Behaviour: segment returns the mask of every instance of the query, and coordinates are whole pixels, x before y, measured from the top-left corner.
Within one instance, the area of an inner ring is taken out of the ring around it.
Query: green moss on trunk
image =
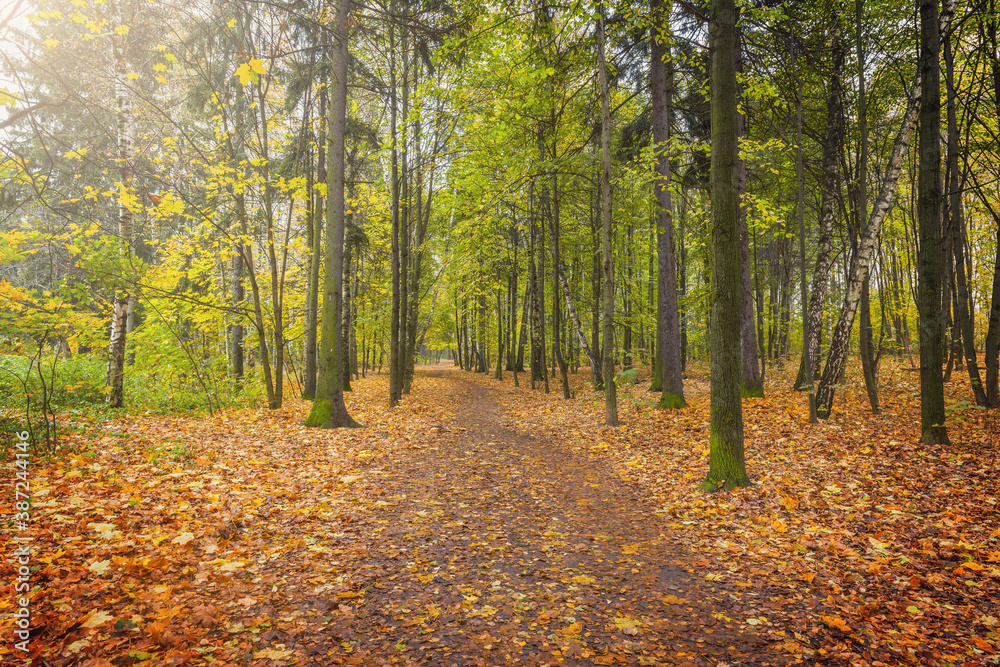
[[[664,391],[663,392],[657,406],[658,409],[681,409],[687,406],[682,394],[676,392]]]

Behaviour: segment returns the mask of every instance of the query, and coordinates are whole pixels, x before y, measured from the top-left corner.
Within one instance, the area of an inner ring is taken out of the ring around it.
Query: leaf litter
[[[705,387],[689,381],[689,409],[658,412],[638,390],[624,393],[626,423],[619,429],[603,427],[599,395],[580,386],[572,402],[456,370],[431,367],[418,373],[412,395],[391,411],[384,408],[385,378],[356,381],[348,408],[368,429],[325,432],[300,426],[309,404],[292,400],[285,409],[229,411],[210,417],[145,417],[106,423],[66,441],[76,452],[32,468],[34,560],[30,654],[35,664],[97,666],[212,664],[295,665],[788,665],[996,665],[1000,528],[996,513],[996,431],[991,414],[973,414],[952,430],[952,447],[923,446],[915,442],[913,391],[883,392],[883,414],[866,415],[857,396],[845,391],[843,411],[821,425],[807,425],[800,393],[776,391],[745,402],[748,467],[756,483],[749,489],[707,496],[695,490],[707,462],[708,404]],[[0,626],[12,625],[14,569],[8,560]],[[14,658],[11,644],[3,645],[0,659]]]

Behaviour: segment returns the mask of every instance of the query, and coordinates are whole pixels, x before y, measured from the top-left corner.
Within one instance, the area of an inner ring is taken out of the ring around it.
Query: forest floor
[[[620,398],[621,428],[604,427],[602,397],[589,389],[585,371],[571,377],[575,397],[564,401],[557,381],[550,394],[481,376],[439,365],[420,369],[411,396],[389,411],[385,377],[362,378],[348,397],[349,410],[365,429],[322,431],[300,427],[309,404],[291,399],[283,410],[246,409],[202,417],[145,416],[101,423],[66,437],[62,454],[32,463],[31,650],[36,665],[534,665],[992,665],[1000,663],[1000,527],[997,467],[1000,427],[993,413],[969,408],[961,381],[950,388],[952,446],[919,446],[914,374],[890,368],[884,377],[882,415],[868,413],[863,393],[842,391],[831,420],[809,426],[802,395],[785,389],[787,377],[770,380],[767,398],[744,401],[750,489],[707,495],[696,489],[708,466],[708,387],[694,376],[686,382],[688,409],[663,413],[643,385],[625,388]],[[9,543],[0,570],[0,664],[19,664],[11,635],[17,565]],[[13,498],[13,462],[8,458],[2,487]]]

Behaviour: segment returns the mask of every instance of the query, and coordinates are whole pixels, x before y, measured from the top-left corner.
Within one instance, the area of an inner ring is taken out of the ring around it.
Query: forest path
[[[492,387],[455,369],[422,369],[422,374],[436,381],[432,403],[451,416],[408,443],[406,457],[380,484],[382,497],[396,499],[383,515],[382,526],[367,548],[367,564],[355,584],[366,592],[337,637],[350,650],[337,656],[346,662],[367,664],[491,665],[775,665],[762,641],[733,629],[729,593],[696,572],[690,558],[643,497],[606,464],[560,438],[557,431],[504,409],[511,391],[498,384]]]

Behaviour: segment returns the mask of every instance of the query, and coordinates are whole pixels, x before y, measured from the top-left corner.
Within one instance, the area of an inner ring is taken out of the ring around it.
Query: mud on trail
[[[761,639],[736,631],[729,616],[736,615],[728,590],[703,579],[677,537],[673,536],[637,487],[622,480],[617,472],[537,417],[517,417],[504,408],[511,390],[450,369],[422,371],[433,386],[433,401],[447,415],[408,443],[404,458],[392,474],[377,465],[365,473],[379,475],[381,491],[393,510],[382,514],[367,540],[366,559],[354,583],[365,595],[354,606],[346,605],[334,639],[341,650],[325,659],[358,664],[497,665],[752,665],[779,664]]]

